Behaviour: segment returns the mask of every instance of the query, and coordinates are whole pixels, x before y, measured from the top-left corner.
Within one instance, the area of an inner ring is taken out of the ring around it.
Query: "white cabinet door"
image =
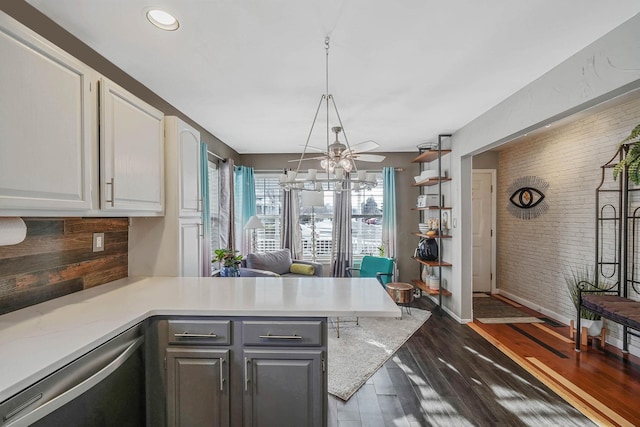
[[[200,216],[202,212],[201,179],[200,169],[201,165],[200,136],[198,132],[190,126],[180,120],[179,135],[179,153],[180,159],[179,166],[181,169],[179,172],[180,181],[179,194],[180,207],[179,205],[179,216],[183,217],[188,216]]]
[[[187,277],[195,277],[202,276],[202,224],[201,219],[181,219],[179,222],[179,236],[180,276]]]
[[[164,207],[164,124],[163,113],[128,92],[114,83],[104,78],[100,80],[100,118],[101,208],[110,211],[131,212],[132,216],[138,213],[145,215],[162,214]]]
[[[196,129],[174,116],[166,116],[165,121],[166,154],[167,200],[167,209],[173,209],[174,199],[177,211],[175,213],[180,217],[201,217],[202,213],[200,133]],[[176,189],[177,193],[173,194]]]
[[[91,208],[91,190],[92,127],[90,83],[92,72],[90,68],[4,14],[0,12],[0,212],[33,210],[86,211]]]

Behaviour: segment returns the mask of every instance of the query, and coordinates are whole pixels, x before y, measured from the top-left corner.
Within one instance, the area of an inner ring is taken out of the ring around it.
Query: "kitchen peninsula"
[[[129,277],[42,303],[0,316],[0,403],[132,327],[151,318],[248,319],[259,325],[261,320],[276,319],[280,321],[321,318],[322,331],[320,335],[326,348],[326,318],[338,316],[383,317],[400,317],[402,313],[375,279],[293,278],[223,278]],[[245,337],[249,336],[249,326],[243,325]]]

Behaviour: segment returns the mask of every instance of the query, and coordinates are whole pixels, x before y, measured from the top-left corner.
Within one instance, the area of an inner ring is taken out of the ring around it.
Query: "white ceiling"
[[[301,152],[325,84],[324,37],[330,35],[330,93],[334,96],[351,145],[368,139],[381,145],[377,151],[414,151],[419,143],[434,140],[437,134],[456,130],[640,11],[639,0],[482,0],[55,0],[26,0],[240,153]],[[144,16],[150,6],[163,8],[179,18],[180,30],[168,33],[154,28]],[[314,131],[311,145],[325,146],[324,119]]]

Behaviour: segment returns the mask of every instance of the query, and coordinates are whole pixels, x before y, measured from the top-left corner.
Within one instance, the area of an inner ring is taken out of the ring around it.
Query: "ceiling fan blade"
[[[381,155],[367,154],[360,154],[353,156],[355,160],[359,161],[370,162],[382,162],[385,158],[386,157]]]
[[[379,148],[379,144],[372,140],[369,140],[351,145],[351,151],[363,152],[368,151],[374,150],[378,148]]]
[[[295,159],[287,161],[289,162],[297,162],[301,160],[303,161],[310,160],[321,160],[326,158],[326,156],[318,156],[316,157],[306,157],[302,159]]]
[[[326,154],[326,148],[322,148],[313,146],[311,145],[307,145],[306,148],[310,150],[321,152]],[[300,144],[301,147],[305,147],[305,145]]]

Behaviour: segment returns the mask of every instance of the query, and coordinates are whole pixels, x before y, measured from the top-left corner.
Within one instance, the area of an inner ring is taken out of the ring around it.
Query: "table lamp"
[[[252,236],[250,249],[250,253],[254,251],[257,245],[256,240],[256,229],[260,229],[264,228],[264,225],[260,219],[255,215],[252,215],[249,219],[244,227],[245,230],[251,230]]]

